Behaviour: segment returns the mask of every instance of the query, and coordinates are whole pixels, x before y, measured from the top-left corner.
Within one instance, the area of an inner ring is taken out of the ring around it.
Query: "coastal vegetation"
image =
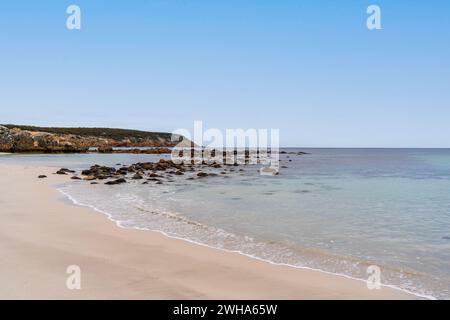
[[[124,139],[132,137],[138,139],[171,139],[171,133],[159,132],[151,132],[136,130],[112,128],[95,128],[79,127],[43,127],[24,125],[4,124],[3,126],[9,129],[17,129],[34,132],[43,132],[64,135],[76,135],[84,137],[88,136],[108,138],[118,140]]]

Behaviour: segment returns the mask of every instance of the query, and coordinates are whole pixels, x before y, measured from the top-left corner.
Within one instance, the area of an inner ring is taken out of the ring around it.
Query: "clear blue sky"
[[[0,123],[13,123],[58,126],[92,126],[119,127],[163,131],[192,127],[194,120],[203,120],[207,128],[279,128],[283,146],[340,147],[450,147],[450,0],[425,1],[303,0],[194,0],[72,1],[16,0],[0,3]],[[82,12],[82,28],[79,32],[66,30],[66,7],[71,4],[80,5]],[[382,9],[382,30],[372,32],[366,28],[366,7],[377,3]]]

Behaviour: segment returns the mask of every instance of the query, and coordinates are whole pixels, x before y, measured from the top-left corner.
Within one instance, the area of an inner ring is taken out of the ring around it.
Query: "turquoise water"
[[[85,182],[70,182],[60,189],[79,203],[93,206],[109,215],[123,226],[145,228],[215,247],[236,251],[273,262],[318,269],[363,279],[367,278],[366,268],[370,265],[378,265],[381,269],[381,282],[423,295],[450,299],[450,149],[286,149],[287,152],[306,151],[312,154],[299,156],[286,154],[280,156],[284,167],[278,177],[260,176],[254,166],[245,167],[243,172],[235,171],[226,178],[220,177],[189,181],[183,176],[174,178],[175,182],[161,185],[143,185],[138,181],[119,186],[90,185]],[[82,169],[95,163],[103,165],[128,164],[140,161],[154,161],[160,157],[152,155],[60,155],[0,156],[0,162],[47,165]]]

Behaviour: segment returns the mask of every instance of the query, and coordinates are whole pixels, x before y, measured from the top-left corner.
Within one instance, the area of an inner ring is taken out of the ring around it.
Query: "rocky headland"
[[[99,152],[107,153],[118,152],[145,153],[170,153],[170,147],[175,146],[178,142],[171,141],[171,133],[148,132],[135,130],[100,128],[52,128],[11,125],[0,125],[0,152],[31,152],[54,153],[82,153],[87,152],[92,148]],[[133,148],[130,150],[116,150],[112,148]],[[138,149],[140,148],[151,148],[149,149]]]

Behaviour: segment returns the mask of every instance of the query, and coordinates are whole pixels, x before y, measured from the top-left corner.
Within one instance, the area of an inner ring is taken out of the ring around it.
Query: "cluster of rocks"
[[[123,184],[130,180],[145,180],[142,184],[147,184],[151,181],[161,184],[164,182],[174,182],[173,177],[188,174],[187,180],[191,180],[208,177],[213,177],[221,175],[226,177],[226,174],[236,171],[236,169],[227,167],[235,167],[241,165],[254,164],[248,160],[256,154],[246,151],[243,158],[236,157],[237,153],[235,150],[234,155],[234,160],[230,162],[226,152],[223,153],[223,162],[211,161],[200,161],[192,160],[176,162],[169,160],[161,159],[157,162],[141,162],[126,166],[117,163],[115,167],[93,165],[88,169],[81,171],[80,177],[73,169],[61,168],[55,174],[64,175],[72,174],[71,179],[78,180],[91,181],[91,184],[97,184],[101,181],[106,180],[104,184],[109,185]],[[278,175],[278,171],[271,167],[264,167],[259,170],[263,174],[267,174]],[[302,152],[288,153],[283,151],[279,154],[289,154],[302,155],[308,153]],[[257,163],[262,163],[262,158],[260,154],[256,152]],[[237,161],[243,159],[246,161],[241,162]],[[39,178],[45,178],[45,176],[39,176]],[[239,169],[240,173],[245,170]],[[280,168],[287,168],[285,165]],[[204,157],[204,150],[202,154]]]
[[[99,153],[120,153],[125,154],[123,153],[130,154],[169,154],[172,152],[171,149],[167,148],[146,148],[138,149],[140,148],[124,149],[115,149],[111,147],[101,147],[97,149],[98,154]]]
[[[280,154],[284,154],[295,155],[306,155],[311,153],[303,152],[291,152],[281,151]]]
[[[224,163],[228,162],[226,160],[230,158],[244,158],[248,161],[251,157],[255,157],[259,158],[262,154],[259,149],[248,149],[236,150],[238,149],[230,150],[221,150],[213,148],[199,148],[189,147],[187,148],[174,148],[173,154],[176,154],[180,157],[186,157],[195,158],[200,156],[204,159],[218,157],[222,156],[223,162]],[[267,150],[266,156],[271,154],[271,150]]]
[[[81,177],[77,175],[75,171],[65,168],[60,169],[55,173],[61,175],[73,174],[71,179],[89,181],[93,184],[97,184],[101,181],[107,181],[103,184],[110,185],[124,184],[129,180],[145,180],[142,184],[147,184],[152,181],[158,184],[163,184],[163,182],[173,182],[172,178],[175,176],[182,176],[190,172],[188,180],[192,180],[198,178],[212,177],[219,176],[219,173],[212,172],[210,171],[220,169],[220,175],[225,175],[236,170],[232,169],[226,170],[221,164],[215,163],[209,163],[203,162],[199,165],[191,164],[179,164],[169,160],[161,159],[157,162],[141,162],[133,164],[129,166],[123,166],[117,163],[117,167],[94,165],[88,169],[81,171]]]

